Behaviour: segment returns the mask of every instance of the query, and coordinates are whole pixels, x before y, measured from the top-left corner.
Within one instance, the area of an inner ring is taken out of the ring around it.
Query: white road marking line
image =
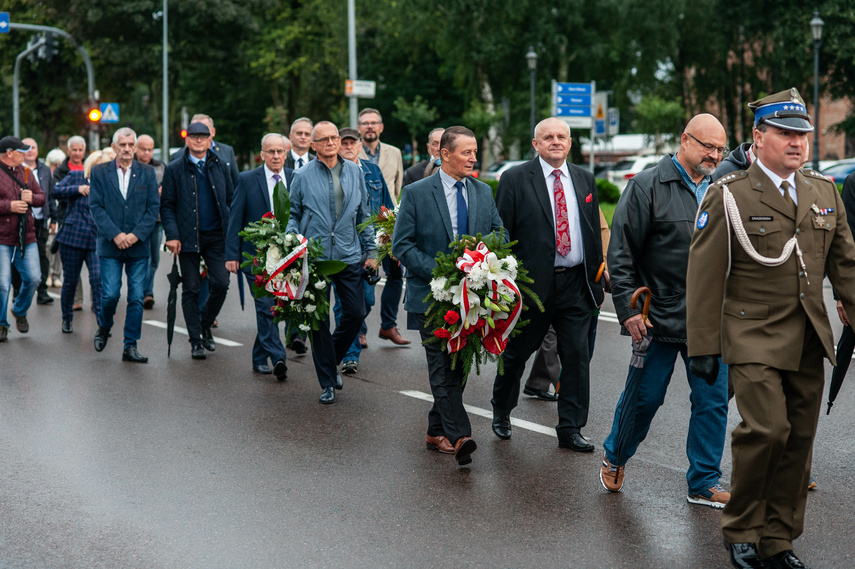
[[[511,424],[514,426],[558,438],[554,428],[547,427],[525,420],[515,418],[511,418]],[[492,420],[493,416],[493,412],[484,409],[464,404],[465,410],[471,414],[487,418]],[[398,391],[404,395],[429,402],[433,402],[433,396],[427,393],[411,390]]]
[[[243,344],[226,339],[213,336],[215,343],[230,347],[241,347]],[[167,323],[155,320],[144,320],[144,323],[158,328],[167,329]],[[176,325],[173,330],[184,335],[188,335],[187,329]]]

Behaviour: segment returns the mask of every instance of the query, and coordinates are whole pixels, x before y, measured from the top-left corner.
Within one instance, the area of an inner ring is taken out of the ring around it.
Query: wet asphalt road
[[[0,352],[0,568],[84,567],[207,568],[272,567],[729,567],[718,529],[720,511],[685,503],[685,433],[688,422],[688,388],[679,365],[667,397],[636,457],[629,464],[623,494],[607,494],[597,480],[601,450],[625,376],[631,348],[614,321],[601,317],[593,365],[590,420],[583,432],[598,446],[593,454],[582,455],[557,448],[554,404],[523,398],[513,417],[534,423],[531,428],[515,427],[512,441],[500,441],[490,431],[489,406],[494,366],[471,378],[465,394],[478,447],[471,469],[458,469],[452,457],[425,450],[424,437],[429,393],[423,350],[416,344],[417,332],[403,331],[415,344],[401,348],[377,339],[378,309],[369,315],[369,347],[362,355],[359,373],[346,379],[335,406],[318,405],[320,391],[309,355],[289,361],[288,381],[251,373],[250,352],[255,330],[251,306],[241,313],[234,279],[215,336],[241,345],[219,345],[206,361],[192,361],[185,335],[176,334],[171,360],[166,357],[165,331],[146,323],[139,349],[152,360],[146,366],[121,362],[121,332],[117,327],[104,353],[93,352],[94,318],[88,308],[75,314],[73,335],[61,335],[59,302],[30,309],[31,333],[12,332]],[[853,525],[855,384],[845,384],[831,415],[821,417],[813,461],[820,488],[809,495],[806,531],[796,545],[798,554],[814,568],[855,567],[855,546],[850,536]],[[145,313],[146,320],[165,322],[166,256],[158,276],[156,307]],[[724,483],[730,482],[730,440],[723,459]],[[740,420],[734,405],[730,413],[730,429]]]

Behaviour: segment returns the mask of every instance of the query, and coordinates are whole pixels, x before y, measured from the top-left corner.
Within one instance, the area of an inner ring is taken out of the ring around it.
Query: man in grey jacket
[[[358,333],[366,312],[362,287],[363,269],[370,267],[376,270],[378,264],[371,226],[358,233],[357,228],[368,214],[368,204],[363,172],[359,166],[339,156],[340,140],[337,126],[324,120],[313,127],[311,147],[318,154],[316,159],[294,172],[290,193],[291,209],[286,232],[302,234],[306,238],[318,240],[324,246],[324,259],[342,260],[347,266],[342,271],[332,276],[342,307],[342,317],[334,332],[330,333],[328,322],[312,333],[312,355],[322,392],[319,401],[324,404],[335,403],[335,390],[344,387],[337,367]],[[363,254],[369,257],[362,263]]]

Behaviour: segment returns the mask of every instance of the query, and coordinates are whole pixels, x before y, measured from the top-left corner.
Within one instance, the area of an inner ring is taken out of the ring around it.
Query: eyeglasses
[[[282,154],[286,154],[287,152],[286,150],[278,149],[274,149],[270,150],[262,150],[261,152],[268,154],[277,155]]]
[[[194,134],[192,135],[188,135],[188,139],[189,138],[196,141],[201,141],[209,139],[209,135],[199,134]]]
[[[709,152],[718,152],[723,156],[729,153],[729,150],[726,146],[718,147],[714,145],[702,142],[689,132],[684,133],[694,140]]]
[[[319,139],[313,139],[313,142],[327,144],[331,142],[334,142],[340,139],[340,136],[336,135],[337,136],[330,136]]]
[[[360,127],[361,126],[370,126],[375,127],[383,123],[380,121],[364,121],[366,122],[362,122],[358,123]]]

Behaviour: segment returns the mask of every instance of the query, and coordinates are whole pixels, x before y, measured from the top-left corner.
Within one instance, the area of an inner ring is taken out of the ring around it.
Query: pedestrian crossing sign
[[[102,103],[100,106],[102,116],[100,120],[101,123],[119,123],[119,103]]]

